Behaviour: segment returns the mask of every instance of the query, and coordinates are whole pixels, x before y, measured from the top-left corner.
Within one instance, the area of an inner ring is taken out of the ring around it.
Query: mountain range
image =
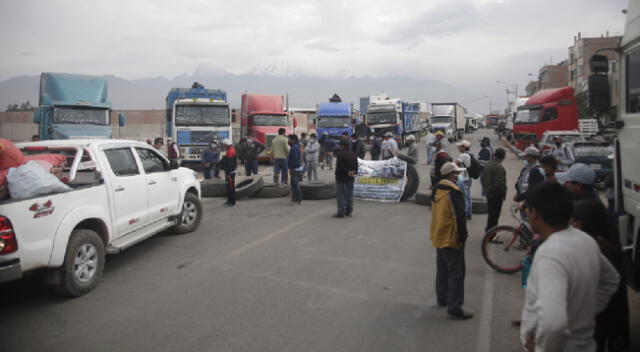
[[[335,92],[346,102],[353,102],[355,108],[359,108],[359,97],[386,92],[389,96],[411,101],[436,102],[449,102],[456,101],[468,108],[469,112],[484,112],[486,103],[478,98],[483,95],[436,80],[415,78],[404,76],[372,77],[353,77],[341,71],[330,77],[317,77],[279,62],[257,65],[247,73],[237,74],[230,73],[219,67],[211,64],[200,65],[172,79],[157,77],[130,80],[111,75],[102,76],[108,81],[108,93],[113,109],[125,109],[136,110],[165,108],[165,97],[170,89],[176,87],[190,87],[195,80],[208,88],[224,89],[227,93],[232,107],[239,107],[241,95],[246,92],[253,93],[288,95],[290,107],[301,108],[314,108],[318,102],[327,101]],[[15,77],[0,82],[0,111],[10,104],[28,101],[37,106],[40,75]]]

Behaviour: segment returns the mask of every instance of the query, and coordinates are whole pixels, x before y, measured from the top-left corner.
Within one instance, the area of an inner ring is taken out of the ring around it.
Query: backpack
[[[471,164],[467,171],[468,171],[469,176],[474,179],[478,179],[482,170],[482,166],[478,161],[473,155],[469,153],[471,160]]]

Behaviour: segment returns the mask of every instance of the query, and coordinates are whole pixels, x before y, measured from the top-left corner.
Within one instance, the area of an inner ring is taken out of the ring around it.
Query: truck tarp
[[[39,106],[46,106],[56,105],[61,106],[85,106],[109,108],[110,103],[107,99],[107,82],[104,78],[83,75],[60,73],[42,73],[40,84],[40,97]]]

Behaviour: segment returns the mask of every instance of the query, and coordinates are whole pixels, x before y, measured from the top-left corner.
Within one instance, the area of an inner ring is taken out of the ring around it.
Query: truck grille
[[[276,135],[266,135],[265,140],[266,146],[267,148],[271,148],[272,146],[272,142]]]

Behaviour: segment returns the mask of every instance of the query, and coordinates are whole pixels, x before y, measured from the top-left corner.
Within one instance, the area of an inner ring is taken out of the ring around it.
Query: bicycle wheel
[[[529,243],[526,238],[521,235],[520,229],[509,226],[499,225],[487,231],[482,242],[482,255],[486,263],[492,268],[500,273],[511,274],[518,272],[522,269],[521,260],[528,251],[529,247]]]

